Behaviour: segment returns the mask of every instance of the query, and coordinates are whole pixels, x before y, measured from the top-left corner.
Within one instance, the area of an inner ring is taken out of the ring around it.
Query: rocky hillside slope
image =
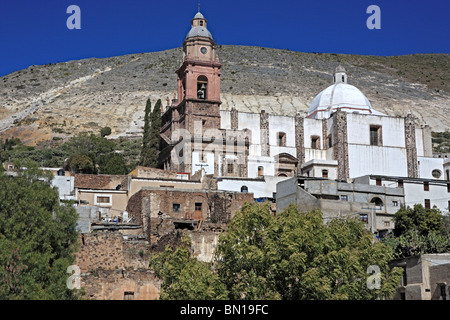
[[[298,111],[305,113],[314,96],[331,84],[333,70],[340,62],[347,70],[349,83],[359,88],[369,99],[375,109],[390,115],[405,116],[409,110],[420,119],[420,124],[428,123],[434,131],[447,131],[450,127],[449,107],[450,101],[450,54],[422,54],[386,57],[292,52],[294,51],[255,47],[226,45],[218,47],[218,55],[223,65],[221,86],[222,92],[223,109],[235,108],[242,111],[259,112],[263,106],[267,113],[293,115]],[[100,59],[94,58],[31,67],[0,77],[0,137],[17,136],[30,145],[56,137],[63,138],[84,131],[98,131],[101,127],[110,126],[113,130],[113,136],[132,136],[141,134],[145,103],[148,97],[155,103],[160,97],[164,105],[173,98],[176,88],[176,77],[175,72],[181,61],[181,47],[159,52],[134,54]]]

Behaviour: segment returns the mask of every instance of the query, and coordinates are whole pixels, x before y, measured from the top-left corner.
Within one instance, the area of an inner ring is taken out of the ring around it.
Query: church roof
[[[197,12],[197,13],[194,17],[193,19],[205,19],[203,15],[199,12]]]
[[[194,25],[194,23],[193,22],[191,29],[188,34],[187,33],[186,39],[193,37],[198,37],[196,36],[204,37],[208,38],[212,40],[213,39],[211,34],[206,27],[207,26]],[[196,19],[201,19],[206,21],[206,20],[202,14],[203,13],[198,12],[197,13],[192,20],[193,21]]]
[[[374,111],[368,99],[359,89],[352,85],[345,83],[335,83],[318,94],[313,100],[309,108],[308,117],[319,118],[328,118],[332,113],[338,109],[342,109],[343,111],[363,113],[370,114]]]
[[[307,117],[318,119],[322,119],[329,118],[333,113],[339,109],[351,113],[371,114],[378,115],[384,115],[384,114],[373,109],[371,103],[363,93],[356,87],[347,83],[346,73],[345,69],[341,64],[335,69],[335,73],[343,73],[342,78],[343,79],[334,77],[334,84],[325,89],[314,98],[310,106]]]
[[[200,26],[196,26],[192,27],[188,34],[187,33],[186,39],[197,36],[206,37],[212,39],[212,36],[210,32],[204,27]]]

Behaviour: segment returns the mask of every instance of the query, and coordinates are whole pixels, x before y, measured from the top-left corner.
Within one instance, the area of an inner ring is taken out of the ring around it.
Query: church
[[[207,27],[207,20],[199,11],[191,21],[191,28],[184,41],[182,61],[177,71],[177,96],[162,113],[161,137],[159,163],[161,168],[183,172],[193,175],[202,170],[207,174],[216,177],[256,178],[261,176],[288,177],[302,176],[345,181],[368,175],[434,179],[442,179],[447,174],[443,158],[432,158],[431,128],[426,125],[420,126],[416,118],[409,113],[403,117],[386,115],[374,109],[367,97],[357,88],[349,84],[351,77],[342,65],[338,65],[335,70],[330,70],[330,85],[313,99],[306,114],[297,113],[287,116],[273,115],[266,112],[262,105],[259,113],[240,112],[235,109],[221,111],[220,83],[222,65],[216,53],[216,45]]]

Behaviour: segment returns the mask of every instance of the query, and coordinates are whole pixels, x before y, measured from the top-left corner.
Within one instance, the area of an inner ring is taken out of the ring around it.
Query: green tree
[[[399,236],[405,233],[410,230],[414,230],[418,232],[418,234],[426,236],[431,232],[436,232],[441,228],[442,218],[441,212],[437,209],[428,209],[424,208],[421,204],[416,204],[413,208],[409,207],[403,207],[398,210],[394,215],[393,219],[395,224],[394,235]]]
[[[152,111],[151,110],[151,103],[148,98],[145,110],[144,121],[144,125],[143,142],[141,154],[141,160],[140,164],[143,166],[152,167],[157,167],[158,163],[158,159],[160,142],[161,116],[161,101],[159,98]]]
[[[422,205],[418,204],[413,207],[403,207],[396,212],[394,216],[395,227],[394,232],[384,239],[385,244],[391,247],[394,252],[394,258],[400,258],[424,254],[439,253],[450,252],[450,241],[449,216],[443,216],[438,209],[425,209]]]
[[[219,276],[225,283],[232,299],[267,299],[271,298],[292,299],[375,299],[392,296],[400,280],[402,270],[397,268],[390,270],[388,264],[393,255],[388,246],[381,243],[373,243],[372,235],[366,231],[361,221],[354,219],[335,219],[326,225],[319,210],[306,213],[299,212],[296,206],[292,205],[276,216],[271,215],[268,205],[247,204],[237,213],[228,226],[227,232],[222,235],[216,252],[218,259],[217,265]],[[370,266],[376,266],[380,272],[381,286],[377,289],[366,285],[370,275],[367,271]]]
[[[62,151],[68,155],[69,159],[69,170],[75,170],[75,172],[90,173],[98,173],[98,167],[104,167],[114,151],[115,143],[106,139],[106,138],[93,134],[82,133],[77,136],[73,137],[61,146]],[[76,159],[75,163],[81,163],[87,166],[81,171],[71,164],[74,158]]]
[[[357,218],[335,219],[327,224],[324,223],[322,214],[319,210],[306,213],[299,212],[296,206],[292,205],[283,212],[273,216],[267,204],[254,204],[247,203],[235,215],[227,227],[227,231],[220,236],[213,263],[208,266],[192,260],[186,248],[178,250],[167,249],[163,259],[153,263],[159,277],[163,279],[162,291],[167,299],[188,299],[199,294],[199,287],[212,294],[207,297],[222,298],[225,293],[228,299],[248,299],[252,300],[283,299],[295,300],[300,299],[378,299],[392,296],[400,281],[402,272],[400,268],[390,269],[388,263],[392,258],[390,247],[378,242],[373,242],[373,237]],[[226,287],[217,291],[208,289],[208,284],[216,288]],[[214,284],[205,283],[206,279],[214,279]],[[198,276],[203,273],[207,278]]]
[[[78,297],[77,292],[67,288],[66,282],[69,276],[66,272],[68,266],[74,263],[73,254],[77,247],[77,236],[76,227],[77,215],[73,207],[59,204],[58,192],[49,185],[51,175],[38,170],[36,165],[29,162],[20,164],[19,168],[24,166],[29,169],[19,171],[19,176],[12,178],[0,175],[0,299],[74,299]]]
[[[102,128],[101,128],[100,132],[100,136],[103,137],[110,135],[111,133],[112,132],[110,127],[104,127]]]
[[[177,300],[202,300],[223,299],[227,299],[226,289],[224,285],[213,271],[211,271],[209,264],[202,262],[191,256],[190,248],[190,240],[188,236],[182,237],[182,243],[174,250],[167,246],[165,252],[155,255],[152,259],[150,265],[155,271],[156,275],[164,280],[161,288],[160,299]]]
[[[128,173],[128,169],[122,155],[118,153],[113,153],[109,158],[104,167],[99,170],[102,174],[123,175],[127,174]]]
[[[78,173],[91,174],[96,173],[96,170],[94,162],[88,155],[82,154],[78,154],[73,156],[70,160],[69,165],[68,167],[71,172]]]

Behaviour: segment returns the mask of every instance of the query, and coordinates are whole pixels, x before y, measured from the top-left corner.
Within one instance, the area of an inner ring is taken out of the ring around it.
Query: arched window
[[[264,167],[262,166],[258,166],[258,176],[263,176],[264,174]]]
[[[377,206],[382,207],[383,205],[383,201],[378,197],[374,197],[371,201],[371,203],[374,203],[376,207]]]
[[[207,91],[208,79],[204,76],[202,75],[197,78],[197,98],[200,99],[207,99]]]

